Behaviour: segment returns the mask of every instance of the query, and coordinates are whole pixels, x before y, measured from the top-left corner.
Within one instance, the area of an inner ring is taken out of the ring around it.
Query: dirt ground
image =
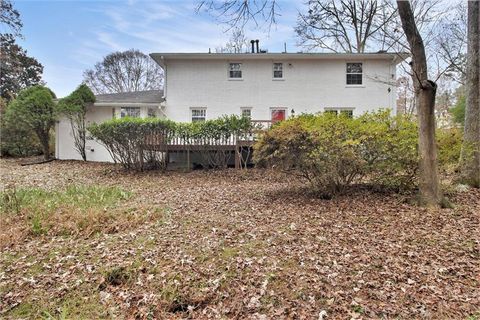
[[[258,169],[213,171],[127,173],[114,165],[63,161],[22,167],[17,160],[0,160],[1,188],[37,187],[58,191],[70,185],[118,186],[133,195],[115,208],[115,218],[107,221],[101,232],[33,235],[27,232],[27,222],[0,213],[0,314],[0,318],[11,319],[27,318],[84,319],[111,318],[122,319],[388,319],[480,319],[480,191],[473,189],[456,190],[450,197],[454,208],[429,210],[413,206],[406,196],[376,193],[363,189],[329,200],[318,199],[294,179]],[[130,218],[132,213],[148,218],[139,222]]]

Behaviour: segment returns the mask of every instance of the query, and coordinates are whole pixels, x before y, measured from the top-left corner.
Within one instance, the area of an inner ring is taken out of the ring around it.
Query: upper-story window
[[[362,63],[347,63],[346,68],[346,84],[349,85],[362,85],[362,81],[363,69]]]
[[[206,121],[206,109],[204,108],[194,108],[192,109],[191,110],[191,116],[192,122]]]
[[[229,71],[228,75],[230,79],[241,79],[242,77],[242,63],[229,63]]]
[[[241,116],[244,117],[251,118],[252,112],[252,108],[246,107],[245,108],[241,108]]]
[[[283,79],[283,63],[273,63],[273,78],[276,79]]]
[[[120,114],[121,118],[127,117],[138,118],[140,117],[140,107],[122,107],[121,110]]]

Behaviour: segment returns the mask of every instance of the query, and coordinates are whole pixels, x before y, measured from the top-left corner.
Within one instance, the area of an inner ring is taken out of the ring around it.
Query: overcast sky
[[[173,1],[133,0],[127,1],[107,0],[99,1],[85,0],[69,1],[18,0],[13,3],[20,13],[24,25],[23,32],[25,39],[18,41],[29,53],[45,66],[43,77],[49,87],[60,97],[67,95],[81,83],[83,71],[91,67],[109,53],[113,51],[135,48],[145,53],[158,52],[207,52],[226,43],[229,37],[225,26],[216,22],[215,18],[205,13],[195,14],[196,1]],[[298,11],[302,5],[302,0],[292,1],[283,0],[279,2],[281,14],[278,18],[278,24],[268,33],[265,27],[261,28],[250,25],[246,31],[247,38],[261,39],[261,47],[272,52],[282,52],[285,41],[290,52],[298,51],[293,29]]]

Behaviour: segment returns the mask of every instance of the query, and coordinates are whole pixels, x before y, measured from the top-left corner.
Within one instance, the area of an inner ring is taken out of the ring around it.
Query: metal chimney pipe
[[[256,53],[257,53],[261,52],[259,50],[259,40],[257,40],[259,39],[255,40],[256,46]]]
[[[255,41],[253,40],[249,41],[251,42],[251,53],[254,53],[255,51],[254,45]]]

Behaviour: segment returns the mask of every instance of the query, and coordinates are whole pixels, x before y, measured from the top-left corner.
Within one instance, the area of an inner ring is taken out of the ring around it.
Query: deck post
[[[187,147],[187,171],[190,171],[191,169],[190,153],[190,148]]]
[[[235,146],[235,169],[239,169],[241,168],[240,159],[240,155],[238,143],[236,143]]]

